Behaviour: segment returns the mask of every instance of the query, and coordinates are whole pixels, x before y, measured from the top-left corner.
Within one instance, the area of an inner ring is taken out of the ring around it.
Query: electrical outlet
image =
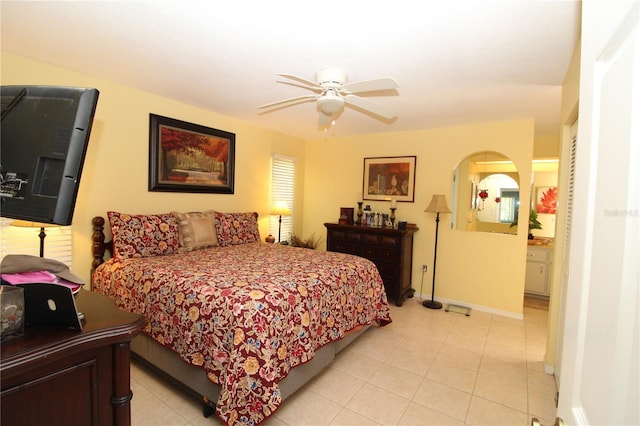
[[[428,265],[424,264],[422,266],[422,272],[427,272],[427,266]]]

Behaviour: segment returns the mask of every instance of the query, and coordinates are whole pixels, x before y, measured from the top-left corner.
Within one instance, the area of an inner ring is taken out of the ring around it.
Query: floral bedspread
[[[187,362],[205,369],[210,380],[222,387],[215,414],[228,425],[258,424],[270,416],[281,404],[278,382],[286,377],[291,368],[313,359],[316,350],[329,343],[341,339],[352,329],[375,322],[382,326],[392,321],[382,281],[374,264],[366,259],[340,253],[326,252],[262,243],[250,243],[226,247],[218,247],[171,255],[118,260],[110,259],[94,272],[93,290],[108,296],[121,308],[144,315],[149,320],[144,332],[165,346],[175,351]]]

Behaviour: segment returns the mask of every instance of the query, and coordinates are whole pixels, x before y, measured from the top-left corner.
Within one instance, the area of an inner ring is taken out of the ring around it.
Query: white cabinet
[[[527,256],[525,280],[525,292],[534,295],[549,296],[549,276],[551,268],[551,250],[547,248],[530,247],[527,249]]]

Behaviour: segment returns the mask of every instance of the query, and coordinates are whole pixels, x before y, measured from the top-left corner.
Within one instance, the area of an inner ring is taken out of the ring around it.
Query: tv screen
[[[0,164],[1,168],[0,216],[35,222],[67,225],[71,225],[84,161],[99,94],[98,89],[90,88],[46,86],[2,86],[0,90],[1,102]]]

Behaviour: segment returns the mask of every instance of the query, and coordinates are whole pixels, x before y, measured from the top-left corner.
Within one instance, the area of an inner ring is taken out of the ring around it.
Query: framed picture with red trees
[[[234,194],[235,148],[235,134],[150,113],[149,191],[212,193]]]

